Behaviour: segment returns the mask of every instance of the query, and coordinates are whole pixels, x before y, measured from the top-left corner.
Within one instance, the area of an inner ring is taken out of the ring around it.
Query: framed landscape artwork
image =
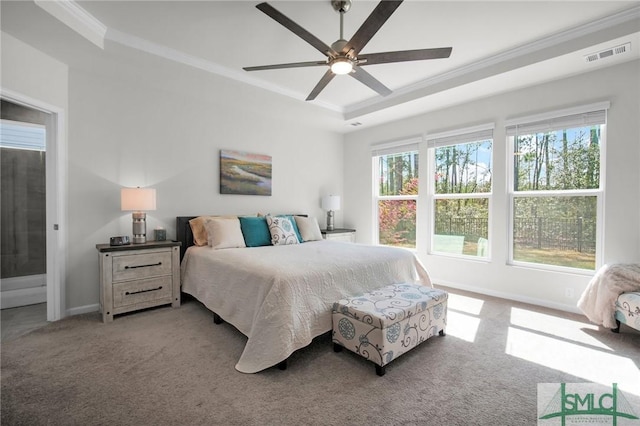
[[[256,195],[270,196],[272,192],[272,160],[271,156],[230,150],[220,150],[220,194],[227,194]]]

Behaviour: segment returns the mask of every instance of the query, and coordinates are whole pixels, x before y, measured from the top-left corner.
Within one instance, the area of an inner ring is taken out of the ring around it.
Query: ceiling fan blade
[[[350,75],[354,78],[367,86],[381,95],[386,96],[392,93],[390,89],[385,86],[362,68],[356,67]]]
[[[329,69],[324,75],[305,100],[307,101],[314,100],[317,96],[327,85],[333,78],[336,75]]]
[[[341,51],[344,54],[348,53],[352,48],[354,52],[354,56],[358,54],[388,19],[401,4],[402,0],[396,1],[382,0],[376,7],[365,21]]]
[[[435,48],[411,50],[366,54],[358,58],[358,65],[360,66],[376,64],[411,61],[426,60],[432,59],[447,58],[451,55],[452,47],[448,47],[444,48]]]
[[[297,35],[325,55],[328,56],[330,52],[334,54],[333,49],[289,18],[265,2],[257,5],[256,7],[264,13]]]
[[[280,64],[246,67],[242,67],[246,71],[257,71],[262,70],[283,69],[290,68],[307,67],[327,65],[327,61],[310,61],[308,62],[288,63]]]

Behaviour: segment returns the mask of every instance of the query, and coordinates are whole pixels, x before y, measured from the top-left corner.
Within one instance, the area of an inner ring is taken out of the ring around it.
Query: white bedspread
[[[239,372],[254,373],[277,364],[285,359],[296,350],[310,344],[313,338],[331,330],[331,309],[334,302],[346,296],[358,294],[393,283],[412,282],[432,286],[426,270],[412,252],[404,249],[323,240],[294,245],[214,250],[208,247],[189,247],[182,262],[182,291],[192,295],[248,337],[245,348],[236,366]]]
[[[613,329],[617,327],[614,315],[615,313],[615,302],[619,295],[625,292],[629,292],[640,291],[640,264],[612,264],[601,267],[591,280],[578,302],[578,306],[593,323],[609,328]]]

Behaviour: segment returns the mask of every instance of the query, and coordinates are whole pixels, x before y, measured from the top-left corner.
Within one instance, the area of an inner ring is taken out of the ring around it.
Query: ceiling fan
[[[361,67],[367,65],[443,58],[447,58],[451,55],[452,47],[398,51],[364,54],[360,55],[361,51],[376,33],[400,5],[402,1],[394,1],[382,0],[348,42],[343,37],[343,30],[344,14],[351,8],[351,0],[342,1],[336,0],[331,0],[331,5],[340,15],[340,38],[329,46],[286,16],[265,2],[255,6],[261,11],[303,39],[327,57],[325,61],[314,61],[247,67],[242,68],[247,71],[255,71],[302,67],[325,66],[330,67],[306,99],[308,101],[315,99],[336,74],[348,74],[384,97],[393,92]]]

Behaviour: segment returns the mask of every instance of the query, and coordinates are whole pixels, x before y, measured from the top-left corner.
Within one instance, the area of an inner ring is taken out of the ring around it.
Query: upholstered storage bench
[[[387,286],[363,295],[341,300],[334,303],[332,314],[333,326],[332,337],[335,352],[339,352],[344,347],[373,362],[376,366],[376,373],[381,376],[385,374],[385,365],[436,334],[445,336],[448,292],[416,284],[401,283]]]
[[[619,332],[621,322],[636,330],[640,330],[640,292],[628,292],[620,294],[620,295],[616,301],[616,307],[614,315],[618,327],[612,331]]]

